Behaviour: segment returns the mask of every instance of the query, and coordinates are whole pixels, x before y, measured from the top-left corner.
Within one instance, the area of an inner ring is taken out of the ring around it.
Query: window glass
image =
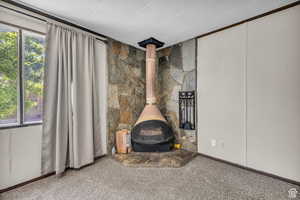
[[[27,123],[42,121],[43,85],[44,66],[45,48],[45,37],[42,35],[35,34],[31,32],[23,31],[23,73],[24,95],[24,122]]]
[[[18,111],[18,30],[8,26],[0,24],[0,126],[6,124],[17,123],[18,119],[17,115]]]

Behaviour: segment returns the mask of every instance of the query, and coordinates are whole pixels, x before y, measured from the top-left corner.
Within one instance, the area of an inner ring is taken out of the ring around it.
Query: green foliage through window
[[[18,32],[12,29],[5,29],[0,27],[0,82],[0,124],[5,123],[13,123],[17,121],[17,113],[18,89],[17,85],[18,81],[17,75],[18,77]]]
[[[24,113],[24,122],[41,121],[42,111],[43,84],[44,64],[44,55],[45,45],[44,36],[31,33],[31,32],[21,30],[22,38],[22,49],[19,53],[19,30],[5,25],[0,24],[0,125],[4,125],[18,122],[18,116],[22,113]],[[19,78],[19,55],[23,55],[22,67],[23,75],[22,73],[23,81],[23,92],[24,98],[21,99],[22,95],[20,95],[21,82]]]
[[[23,34],[24,42],[23,48],[24,62],[23,66],[24,88],[24,121],[27,122],[36,121],[40,121],[42,117],[43,87],[44,62],[44,38],[40,36],[30,34],[30,33]]]

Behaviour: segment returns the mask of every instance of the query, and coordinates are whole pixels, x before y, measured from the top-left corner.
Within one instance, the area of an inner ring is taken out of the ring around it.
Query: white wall
[[[221,157],[232,162],[240,164],[244,164],[244,148],[245,135],[243,134],[244,128],[244,112],[245,108],[244,103],[244,81],[243,76],[245,72],[245,51],[246,43],[244,42],[246,38],[246,26],[242,25],[226,31],[211,35],[202,40],[198,40],[198,74],[197,78],[198,84],[198,110],[200,111],[198,115],[198,125],[199,129],[198,136],[198,150],[203,153],[216,157]],[[213,140],[217,142],[216,146],[212,146]]]
[[[197,68],[198,92],[198,146],[199,152],[259,170],[271,173],[300,182],[300,63],[300,5],[251,22],[198,39],[198,64]],[[213,148],[211,144],[211,139],[216,139],[217,143]]]
[[[256,168],[293,179],[300,181],[300,5],[288,10],[248,23],[247,85],[247,163],[249,167]]]
[[[8,129],[4,130],[0,130],[0,190],[26,181],[41,176],[41,144],[42,128],[41,124],[36,126],[33,126],[21,128]]]

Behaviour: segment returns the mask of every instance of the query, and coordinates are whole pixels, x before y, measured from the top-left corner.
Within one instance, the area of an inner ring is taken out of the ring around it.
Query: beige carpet
[[[146,200],[150,199],[175,200],[187,200],[198,199],[205,200],[207,199],[214,200],[287,200],[288,199],[288,189],[295,188],[300,192],[300,187],[279,180],[264,176],[209,159],[201,156],[198,156],[182,168],[129,168],[124,166],[110,158],[102,158],[95,164],[78,171],[68,171],[65,176],[61,178],[57,178],[53,176],[11,191],[1,194],[1,200],[13,200],[17,199],[28,200],[126,200]]]

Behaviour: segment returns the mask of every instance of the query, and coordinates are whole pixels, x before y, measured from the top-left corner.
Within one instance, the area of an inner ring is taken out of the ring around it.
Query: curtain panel
[[[46,61],[44,87],[44,112],[43,117],[44,123],[43,127],[42,152],[42,174],[46,174],[54,171],[58,174],[63,172],[67,167],[74,168],[79,168],[85,165],[92,163],[101,150],[99,105],[99,92],[95,72],[95,39],[93,36],[65,28],[48,22],[47,27],[47,36]]]

